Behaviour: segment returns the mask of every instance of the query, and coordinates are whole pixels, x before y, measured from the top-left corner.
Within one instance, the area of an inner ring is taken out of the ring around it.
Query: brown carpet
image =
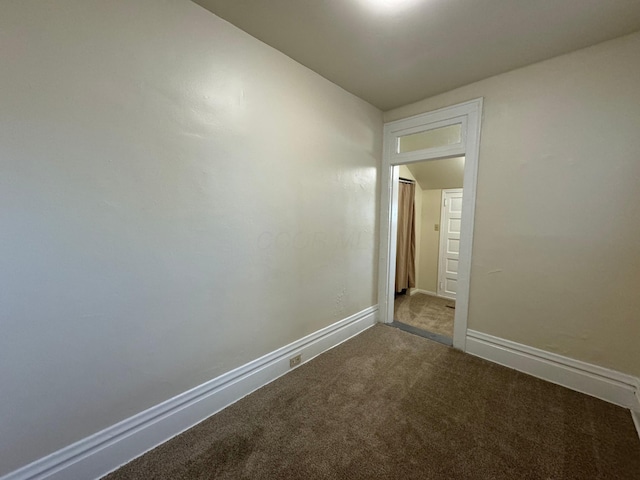
[[[640,444],[629,411],[624,409],[459,352],[417,336],[379,324],[250,395],[216,415],[107,476],[108,480],[143,479],[404,479],[581,479],[639,479],[640,470]]]
[[[455,307],[455,301],[420,293],[417,293],[411,296],[407,294],[397,296],[394,305],[394,320],[426,331],[442,335],[449,337],[453,337],[453,327],[455,310],[449,306]]]

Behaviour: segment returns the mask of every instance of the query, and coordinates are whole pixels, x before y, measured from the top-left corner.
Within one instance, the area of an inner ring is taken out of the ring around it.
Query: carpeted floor
[[[426,331],[446,336],[450,338],[453,337],[453,326],[455,309],[449,307],[455,307],[455,301],[420,293],[417,293],[411,296],[407,294],[403,295],[399,295],[395,298],[394,309],[394,320]]]
[[[624,409],[459,352],[417,336],[379,324],[250,395],[216,415],[107,476],[107,480],[144,479],[190,480],[219,479],[502,479],[507,480],[546,479],[638,479],[640,470],[640,444],[629,411]]]

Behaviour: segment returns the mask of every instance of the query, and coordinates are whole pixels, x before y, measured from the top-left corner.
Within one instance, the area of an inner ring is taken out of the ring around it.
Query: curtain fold
[[[399,182],[398,215],[396,264],[395,292],[399,293],[406,289],[415,287],[415,184],[411,184]]]

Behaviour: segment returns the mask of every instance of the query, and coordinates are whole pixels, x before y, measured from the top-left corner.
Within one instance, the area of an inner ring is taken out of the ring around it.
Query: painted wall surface
[[[450,158],[433,160],[420,162],[409,165],[409,169],[419,183],[423,190],[435,189],[462,188],[463,182],[465,160],[464,156],[463,157]]]
[[[416,182],[415,195],[415,226],[416,244],[415,261],[416,269],[415,271],[416,289],[419,284],[420,278],[420,267],[419,269],[421,254],[421,244],[422,222],[422,191],[418,183]],[[407,166],[403,165],[399,166],[400,177],[416,181],[414,176]]]
[[[440,232],[435,230],[434,225],[440,225],[441,209],[441,189],[422,190],[422,223],[421,244],[420,248],[421,254],[419,265],[420,276],[419,289],[437,293],[439,253],[439,244]]]
[[[14,469],[317,330],[377,303],[378,191],[376,173],[381,156],[382,112],[187,0],[56,0],[4,0],[0,17],[0,261],[0,432],[0,475]]]
[[[430,130],[409,134],[399,138],[398,149],[398,153],[412,152],[418,150],[440,147],[450,145],[460,144],[462,140],[461,134],[462,130],[461,124],[457,124]]]
[[[384,114],[387,122],[483,96],[484,101],[470,293],[469,328],[640,377],[640,294],[640,172],[638,127],[640,123],[640,32],[504,74]]]

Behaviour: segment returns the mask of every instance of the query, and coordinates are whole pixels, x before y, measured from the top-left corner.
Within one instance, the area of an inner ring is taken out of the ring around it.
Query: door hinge
[[[445,197],[444,201],[444,204],[442,205],[447,206],[447,199]]]

